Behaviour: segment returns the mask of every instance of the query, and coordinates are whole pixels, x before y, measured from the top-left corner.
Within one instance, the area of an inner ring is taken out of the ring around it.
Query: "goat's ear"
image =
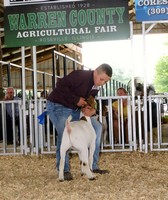
[[[83,116],[79,119],[82,120],[87,121],[86,117],[84,116]]]

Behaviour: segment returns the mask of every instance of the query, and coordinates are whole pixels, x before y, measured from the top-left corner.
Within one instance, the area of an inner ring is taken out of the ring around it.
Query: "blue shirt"
[[[9,116],[12,118],[12,104],[11,103],[7,103],[6,106],[6,110]],[[19,115],[19,110],[18,103],[14,103],[14,114],[17,119]],[[15,96],[13,100],[21,100],[19,97]]]

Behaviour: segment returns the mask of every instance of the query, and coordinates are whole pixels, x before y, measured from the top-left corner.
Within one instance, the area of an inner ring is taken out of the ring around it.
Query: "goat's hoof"
[[[63,182],[65,180],[63,179],[59,179],[59,182]]]
[[[81,173],[81,176],[84,176],[84,173]]]
[[[94,177],[89,178],[90,181],[96,180],[96,178]]]
[[[69,181],[73,180],[72,174],[69,172],[64,172],[64,179],[65,181]]]

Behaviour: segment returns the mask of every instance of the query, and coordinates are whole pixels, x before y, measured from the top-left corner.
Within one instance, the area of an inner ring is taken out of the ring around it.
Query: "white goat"
[[[71,123],[72,116],[71,117],[70,115],[66,121],[65,128],[63,134],[62,141],[60,149],[60,157],[61,155],[59,170],[59,180],[62,181],[64,180],[64,170],[65,156],[68,149],[72,147],[73,148],[78,151],[78,153],[81,165],[81,175],[86,174],[89,180],[93,180],[95,179],[93,173],[91,172],[92,168],[93,160],[93,156],[95,149],[96,134],[94,129],[91,123],[90,117],[83,116],[80,121],[72,121]]]

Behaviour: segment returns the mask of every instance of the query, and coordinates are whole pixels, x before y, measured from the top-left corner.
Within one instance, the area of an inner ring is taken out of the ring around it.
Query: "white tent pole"
[[[26,126],[27,128],[26,123],[26,93],[25,95],[26,90],[25,81],[26,81],[25,74],[25,47],[21,47],[21,51],[22,67],[22,99],[23,103],[22,101],[23,111],[23,133],[19,133],[22,134],[20,138],[21,138],[21,143],[23,140],[24,138],[24,149],[26,156],[27,154],[27,133]]]
[[[143,40],[143,58],[144,74],[144,125],[145,141],[145,153],[149,152],[148,151],[148,137],[147,124],[148,126],[147,122],[148,124],[147,119],[147,70],[146,55],[146,40],[144,39],[146,39],[145,35],[146,37],[145,28],[145,24],[146,23],[142,22],[142,26]]]
[[[131,56],[130,60],[133,62],[131,62],[132,68],[132,79],[131,84],[132,82],[131,86],[132,88],[131,92],[132,91],[132,113],[133,121],[132,119],[133,125],[133,142],[134,150],[138,149],[137,148],[136,141],[136,132],[135,117],[135,87],[134,83],[135,71],[135,62],[134,58],[133,43],[133,22],[130,22],[130,30],[131,46]]]
[[[36,46],[33,46],[33,52],[32,50],[33,58],[33,66],[34,78],[33,82],[34,80],[34,114],[35,130],[35,138],[36,152],[37,156],[39,153],[39,143],[38,128],[38,121],[37,116],[38,118],[37,105],[38,107],[37,102],[37,65],[36,50]]]

